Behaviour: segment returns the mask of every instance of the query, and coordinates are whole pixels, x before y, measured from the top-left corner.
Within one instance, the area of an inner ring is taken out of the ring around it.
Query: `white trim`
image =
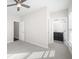
[[[27,42],[31,44],[36,45],[40,47],[45,48],[47,49],[48,47],[49,46],[44,44],[40,43],[42,44],[32,41],[29,42],[27,39],[26,43]]]

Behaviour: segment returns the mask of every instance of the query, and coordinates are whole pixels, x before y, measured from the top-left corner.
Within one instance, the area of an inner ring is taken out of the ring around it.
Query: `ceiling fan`
[[[22,6],[26,8],[30,8],[31,7],[22,3],[26,1],[27,0],[13,0],[17,3],[13,4],[7,5],[7,7],[15,6],[16,4],[17,7],[17,11],[20,11],[20,7]]]

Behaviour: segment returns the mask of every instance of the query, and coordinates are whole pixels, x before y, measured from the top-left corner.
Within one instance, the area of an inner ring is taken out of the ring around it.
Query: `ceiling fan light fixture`
[[[21,4],[19,3],[18,2],[17,7],[21,7]]]

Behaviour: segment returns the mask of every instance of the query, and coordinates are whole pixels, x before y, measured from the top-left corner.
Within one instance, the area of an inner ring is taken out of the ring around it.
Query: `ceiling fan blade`
[[[17,7],[17,11],[20,11],[20,7]]]
[[[13,0],[17,3],[20,1],[18,0]]]
[[[27,0],[13,0],[17,3],[19,2],[22,3],[26,1]]]
[[[30,8],[30,6],[23,4],[20,5],[27,8]]]
[[[21,3],[25,2],[27,0],[21,0]]]
[[[11,4],[6,6],[8,7],[13,6],[18,4]]]

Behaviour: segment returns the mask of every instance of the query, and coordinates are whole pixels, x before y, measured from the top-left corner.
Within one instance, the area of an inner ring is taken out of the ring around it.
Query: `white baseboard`
[[[40,46],[40,47],[48,49],[46,48],[48,48],[48,44],[44,45],[46,44],[40,44],[36,42],[32,41],[25,41],[34,45]]]

